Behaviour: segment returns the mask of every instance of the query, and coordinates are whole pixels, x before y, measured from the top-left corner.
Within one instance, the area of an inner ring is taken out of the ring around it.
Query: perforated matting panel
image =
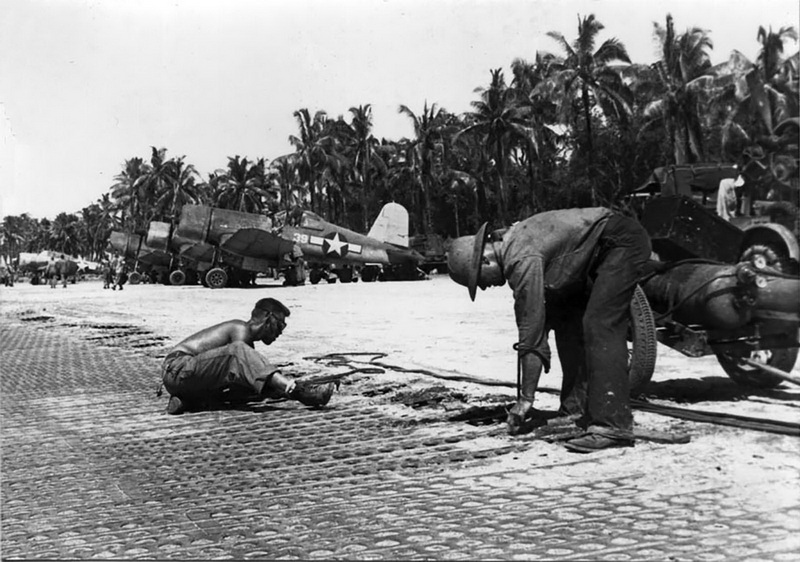
[[[524,471],[480,473],[481,466],[526,447],[526,442],[482,438],[463,426],[438,432],[418,427],[413,417],[391,416],[367,400],[342,400],[326,410],[314,411],[286,402],[173,416],[163,414],[167,397],[155,398],[159,362],[155,355],[110,345],[84,331],[41,324],[13,323],[0,328],[2,411],[2,558],[131,558],[470,559],[723,560],[738,559],[791,559],[795,552],[800,510],[795,503],[762,510],[745,508],[718,485],[703,486],[701,477],[682,493],[662,494],[639,486],[642,474],[542,489],[524,487]]]

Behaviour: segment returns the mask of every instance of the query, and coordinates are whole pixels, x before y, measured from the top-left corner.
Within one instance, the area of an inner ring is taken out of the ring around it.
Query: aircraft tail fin
[[[407,248],[409,247],[408,223],[408,211],[401,205],[393,202],[385,204],[384,206],[370,229],[367,235],[380,241]]]

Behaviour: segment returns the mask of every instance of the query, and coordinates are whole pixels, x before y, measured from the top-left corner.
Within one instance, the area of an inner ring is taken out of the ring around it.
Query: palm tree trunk
[[[426,236],[432,232],[432,226],[430,208],[429,185],[429,178],[423,175],[420,179],[423,197],[423,226]]]
[[[502,140],[498,138],[496,142],[496,156],[497,160],[496,164],[498,175],[498,191],[500,206],[499,216],[502,225],[508,224],[508,209],[506,197],[505,180],[505,156],[502,144]]]
[[[594,181],[593,166],[593,138],[588,90],[585,86],[582,89],[582,99],[584,112],[584,116],[586,124],[587,148],[587,177],[590,183],[591,197],[592,205],[597,206],[597,195]]]

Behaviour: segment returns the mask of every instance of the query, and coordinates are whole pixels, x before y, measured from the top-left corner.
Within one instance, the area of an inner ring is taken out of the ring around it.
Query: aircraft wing
[[[203,243],[186,239],[173,240],[173,246],[181,256],[196,262],[212,262],[215,254],[214,247],[208,244]]]
[[[230,253],[245,257],[271,261],[279,261],[284,254],[291,253],[293,249],[293,243],[277,235],[265,230],[256,228],[245,228],[237,231],[221,243],[221,248]]]

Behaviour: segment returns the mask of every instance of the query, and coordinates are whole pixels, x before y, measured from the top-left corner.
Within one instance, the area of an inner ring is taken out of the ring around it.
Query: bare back
[[[247,326],[247,323],[241,320],[230,320],[204,329],[188,337],[173,348],[173,351],[182,351],[192,355],[196,355],[209,350],[219,348],[234,342],[243,342],[253,347],[253,341]]]

